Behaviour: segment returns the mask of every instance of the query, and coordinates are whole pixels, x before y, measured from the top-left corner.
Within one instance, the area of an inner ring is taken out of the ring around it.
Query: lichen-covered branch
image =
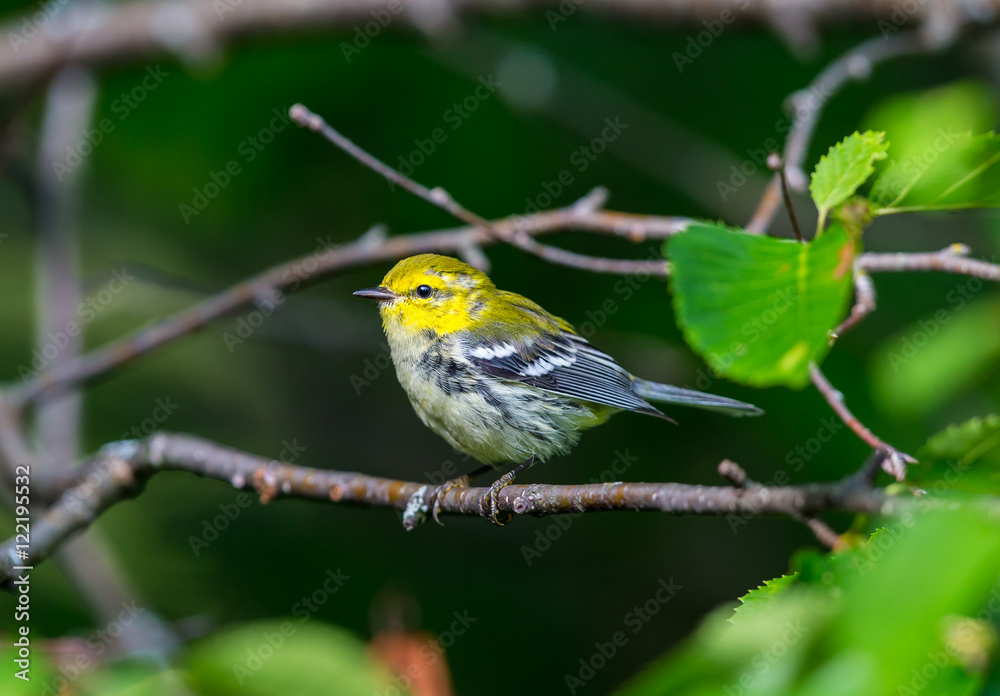
[[[255,490],[264,503],[283,496],[404,510],[423,484],[382,478],[359,473],[327,470],[280,463],[188,435],[159,433],[142,440],[109,444],[82,470],[80,479],[38,519],[31,521],[31,547],[26,557],[18,558],[13,538],[0,547],[0,584],[8,584],[17,565],[38,565],[75,533],[89,526],[110,506],[141,491],[145,480],[161,471],[174,470],[223,481],[237,488]],[[787,486],[708,486],[672,483],[613,483],[576,485],[514,484],[503,489],[498,496],[500,510],[518,515],[540,516],[613,510],[654,511],[677,514],[757,516],[762,515],[785,515],[802,520],[831,509],[870,514],[893,514],[905,499],[891,499],[867,480],[856,476],[837,482]],[[490,512],[484,501],[487,487],[447,491],[441,498],[442,514],[489,517]]]

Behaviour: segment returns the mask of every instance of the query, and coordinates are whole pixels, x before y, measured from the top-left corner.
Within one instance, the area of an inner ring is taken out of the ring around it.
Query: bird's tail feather
[[[757,407],[750,404],[719,396],[650,381],[639,378],[633,378],[632,389],[635,394],[646,399],[659,402],[682,405],[713,411],[736,417],[762,415],[763,411]]]

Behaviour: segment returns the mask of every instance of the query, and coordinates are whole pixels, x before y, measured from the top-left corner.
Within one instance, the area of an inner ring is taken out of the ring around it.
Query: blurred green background
[[[568,205],[599,184],[611,190],[611,209],[746,222],[768,178],[759,172],[724,201],[717,188],[753,151],[784,140],[783,98],[807,84],[830,59],[878,30],[873,26],[828,29],[814,55],[800,59],[767,29],[732,26],[680,72],[672,57],[698,29],[612,21],[580,11],[553,30],[542,12],[466,21],[460,34],[440,43],[391,27],[347,62],[342,46],[350,31],[235,46],[211,64],[138,63],[102,72],[96,119],[109,118],[115,127],[85,160],[81,194],[82,258],[88,295],[104,288],[116,268],[136,276],[85,329],[89,348],[161,318],[270,265],[354,238],[378,222],[396,234],[455,226],[445,214],[397,189],[308,132],[287,124],[248,161],[247,141],[300,101],[381,159],[398,166],[438,127],[448,136],[412,173],[422,184],[443,186],[468,207],[487,217],[521,213],[566,169],[573,178],[551,205]],[[759,519],[734,528],[726,519],[609,514],[558,520],[524,518],[499,530],[479,519],[455,519],[406,534],[394,512],[285,500],[248,506],[197,555],[190,541],[241,493],[220,483],[172,473],[155,477],[141,496],[110,509],[90,531],[106,538],[138,592],[138,604],[195,635],[248,621],[284,619],[335,570],[350,578],[313,616],[368,641],[379,628],[387,594],[410,597],[410,626],[436,633],[449,630],[457,612],[476,619],[446,652],[458,694],[560,693],[598,642],[606,641],[667,581],[681,587],[584,687],[587,693],[609,693],[688,634],[711,609],[786,571],[794,551],[817,544],[806,528],[786,519]],[[420,481],[458,457],[415,417],[391,369],[365,373],[384,350],[377,313],[349,292],[378,282],[391,263],[340,274],[292,297],[243,343],[228,348],[224,338],[246,311],[130,365],[86,389],[83,438],[88,452],[144,423],[162,399],[178,406],[158,427],[202,436],[275,459],[292,443],[302,448],[294,463]],[[511,248],[487,249],[496,285],[525,294],[573,323],[591,322],[609,297],[616,306],[591,339],[638,375],[751,401],[767,411],[763,419],[731,420],[693,411],[671,411],[679,427],[626,413],[586,435],[575,453],[533,469],[524,480],[566,483],[596,480],[622,452],[634,458],[623,479],[720,484],[715,466],[730,457],[763,483],[784,470],[794,482],[834,479],[860,466],[868,448],[842,427],[800,467],[796,447],[813,448],[834,417],[816,390],[756,390],[713,378],[679,336],[665,282],[648,279],[626,299],[614,278],[553,267]],[[995,410],[1000,388],[995,362],[988,360],[953,394],[925,393],[933,408],[902,410],[873,381],[895,341],[941,307],[962,278],[916,274],[878,276],[879,312],[838,343],[824,367],[862,421],[906,452],[946,425]],[[973,79],[994,92],[1000,80],[994,39],[984,36],[938,56],[891,61],[831,99],[817,128],[807,167],[889,96]],[[1,377],[14,382],[33,349],[33,233],[30,200],[13,178],[0,180]],[[880,220],[865,237],[867,250],[935,250],[960,241],[988,260],[996,253],[998,217],[988,211]],[[33,573],[34,635],[88,637],[97,625],[54,561]],[[551,241],[579,251],[645,258],[659,247],[562,233]],[[606,117],[629,125],[583,172],[572,154],[601,133]],[[233,159],[241,169],[205,208],[185,221],[181,210]],[[123,119],[115,102],[158,66],[167,76]],[[491,77],[502,85],[459,122],[448,109],[475,93],[478,77]],[[18,157],[31,163],[42,102],[30,101]],[[997,305],[996,289],[985,285],[973,302]],[[815,219],[808,198],[796,196],[801,219]],[[7,624],[14,602],[3,594],[0,615]],[[851,519],[833,514],[829,521],[842,530]],[[7,6],[6,18],[33,10]],[[783,210],[776,233],[789,235]]]

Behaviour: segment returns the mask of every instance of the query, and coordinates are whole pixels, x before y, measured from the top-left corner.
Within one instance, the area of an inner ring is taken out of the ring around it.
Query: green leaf
[[[873,397],[883,411],[898,418],[915,419],[928,415],[980,383],[983,378],[995,369],[1000,352],[1000,297],[974,301],[974,292],[986,286],[979,279],[962,279],[945,297],[947,305],[919,320],[878,346],[873,352],[869,360]]]
[[[813,173],[810,185],[810,191],[820,213],[821,219],[832,209],[848,200],[857,190],[875,172],[874,165],[875,161],[885,158],[889,144],[885,140],[885,132],[866,131],[862,133],[856,132],[830,148],[827,154],[820,159]]]
[[[1000,107],[995,89],[987,84],[971,81],[962,81],[934,89],[893,95],[875,106],[864,120],[867,128],[886,132],[892,146],[890,156],[896,159],[910,159],[935,148],[934,141],[950,131],[954,133],[982,133],[996,128]],[[890,161],[879,164],[880,169],[888,168]]]
[[[244,696],[271,696],[278,694],[301,696],[327,696],[331,690],[341,696],[365,696],[386,691],[392,684],[386,671],[375,664],[365,644],[345,630],[313,621],[304,624],[298,619],[244,625],[212,636],[196,644],[188,661],[188,677],[193,688],[202,696],[220,696],[239,693]]]
[[[186,687],[184,674],[178,670],[163,669],[149,663],[123,662],[114,662],[101,665],[99,669],[83,675],[75,684],[74,696],[175,696],[179,694],[189,693]]]
[[[971,493],[1000,493],[1000,415],[992,414],[984,418],[973,418],[963,423],[951,426],[931,437],[918,453],[919,464],[912,466],[908,473],[908,480],[914,485],[924,489],[930,494],[943,494],[955,491]]]
[[[808,364],[820,361],[829,349],[828,334],[844,316],[851,286],[854,247],[840,223],[833,223],[828,232],[809,244],[749,234],[709,223],[699,223],[667,242],[671,268],[670,284],[678,320],[687,341],[717,374],[755,386],[785,385],[802,388],[808,381]]]
[[[727,612],[719,611],[709,615],[695,635],[671,655],[648,668],[618,693],[622,696],[715,696],[722,694],[740,694],[744,696],[785,696],[791,694],[798,674],[817,640],[825,633],[832,614],[830,605],[818,592],[790,587],[768,610],[736,623],[726,621]]]
[[[1000,204],[1000,169],[997,165],[1000,153],[997,137],[990,132],[997,126],[998,103],[995,91],[987,85],[974,82],[960,82],[933,90],[893,96],[878,106],[866,120],[867,126],[887,132],[892,145],[889,159],[879,165],[880,172],[870,195],[876,215],[911,210],[944,210]]]
[[[752,616],[769,606],[774,597],[795,583],[798,577],[796,572],[765,581],[762,585],[749,591],[740,598],[741,605],[736,607],[730,621],[734,623]]]
[[[985,442],[992,442],[1000,432],[1000,415],[991,414],[984,418],[975,417],[961,424],[953,424],[931,437],[920,451],[922,458],[929,459],[954,459],[965,458],[975,452],[977,456],[983,454],[982,447]]]
[[[975,136],[969,133],[943,133],[932,149],[910,159],[895,160],[876,180],[871,193],[874,215],[882,215],[902,212],[943,211],[977,207],[1000,207],[1000,137],[991,132]]]
[[[962,508],[934,509],[881,519],[881,529],[858,549],[821,556],[809,554],[797,581],[772,595],[754,612],[731,624],[722,611],[711,614],[690,640],[650,667],[618,693],[624,696],[704,696],[729,693],[744,696],[842,696],[921,693],[963,696],[979,693],[984,679],[977,668],[994,644],[991,628],[977,623],[983,636],[953,630],[983,612],[994,602],[1000,566],[1000,524],[989,506],[970,505]]]
[[[928,662],[928,656],[943,649],[943,622],[952,615],[975,616],[990,598],[1000,574],[1000,532],[994,512],[987,506],[969,506],[958,509],[928,511],[924,515],[886,520],[881,543],[868,550],[856,572],[847,574],[840,585],[844,594],[844,611],[832,637],[841,651],[857,650],[879,660],[876,687],[869,693],[897,693],[900,684],[914,689],[913,670],[919,672]],[[887,620],[885,608],[892,607],[920,607],[905,617],[892,611],[892,621]],[[928,693],[941,693],[932,687]]]

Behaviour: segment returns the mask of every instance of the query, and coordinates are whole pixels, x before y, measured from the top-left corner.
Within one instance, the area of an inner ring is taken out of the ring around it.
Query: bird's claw
[[[436,487],[429,493],[428,498],[430,504],[432,517],[437,524],[443,526],[443,522],[440,521],[439,516],[441,509],[441,500],[446,493],[452,490],[468,488],[470,484],[470,476],[464,475],[448,481]]]
[[[513,518],[513,514],[509,512],[502,512],[499,508],[498,495],[501,490],[510,484],[514,477],[511,471],[501,477],[491,485],[484,496],[484,503],[489,507],[490,519],[496,526],[504,526]]]

